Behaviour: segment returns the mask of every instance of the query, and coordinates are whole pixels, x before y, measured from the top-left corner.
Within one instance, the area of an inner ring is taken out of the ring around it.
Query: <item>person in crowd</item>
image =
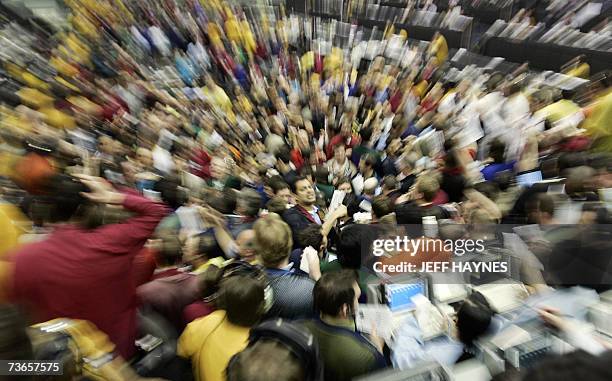
[[[512,161],[508,162],[505,159],[506,150],[506,146],[501,140],[497,139],[492,142],[489,148],[489,156],[492,162],[484,167],[481,171],[485,180],[489,181],[493,181],[497,173],[507,170],[514,170],[515,162]]]
[[[400,172],[396,177],[399,182],[400,186],[400,192],[404,194],[405,193],[409,192],[410,188],[415,184],[417,176],[415,169],[418,158],[416,155],[410,155],[403,157],[400,161]]]
[[[363,177],[364,181],[365,181],[371,178],[376,178],[378,177],[375,171],[375,167],[378,159],[374,155],[370,154],[366,154],[360,158],[359,163],[358,170],[359,168],[359,174]]]
[[[382,179],[381,186],[381,191],[380,195],[387,197],[391,202],[394,206],[396,199],[401,196],[401,192],[398,185],[400,185],[395,176],[387,176]]]
[[[440,188],[438,181],[433,177],[422,175],[417,181],[416,186],[412,191],[413,196],[409,196],[412,200],[407,201],[396,206],[396,216],[398,224],[421,224],[423,217],[430,216],[434,216],[437,220],[449,218],[450,216],[449,212],[442,207],[433,203]]]
[[[371,224],[384,223],[390,220],[393,221],[391,214],[394,213],[394,204],[392,199],[390,199],[383,195],[381,195],[374,198],[371,203],[372,212],[371,213],[372,217]]]
[[[345,155],[346,153],[346,148],[352,149],[354,147],[358,145],[359,139],[353,135],[352,123],[353,122],[348,115],[343,122],[342,120],[340,131],[338,134],[332,137],[327,147],[326,151],[326,155],[329,161],[332,157],[336,160],[336,152],[335,150],[336,146],[341,145],[345,148]]]
[[[318,280],[313,291],[316,311],[320,314],[318,319],[304,322],[305,326],[310,330],[318,342],[325,369],[325,379],[346,380],[386,367],[386,363],[382,353],[384,342],[376,336],[366,337],[355,329],[355,316],[358,300],[361,293],[355,272],[350,270],[345,270],[325,274]]]
[[[242,230],[251,229],[258,215],[262,205],[262,199],[258,192],[252,189],[247,188],[243,188],[240,192],[237,197],[236,214],[241,217],[231,222],[230,230],[235,238]]]
[[[162,238],[161,248],[156,258],[158,266],[154,273],[151,281],[142,285],[137,288],[137,294],[145,308],[150,308],[168,320],[176,330],[177,334],[184,329],[183,316],[183,309],[198,299],[201,292],[200,283],[197,276],[180,270],[177,265],[182,264],[183,254],[181,243],[176,236],[167,236]]]
[[[372,127],[367,127],[361,129],[359,133],[361,140],[358,146],[354,147],[351,154],[351,161],[357,166],[361,173],[362,170],[359,165],[361,161],[363,155],[370,154],[374,157],[370,159],[374,163],[373,165],[377,163],[379,158],[379,154],[376,150],[371,148],[371,143],[370,141],[372,137],[373,131]]]
[[[291,185],[295,182],[297,177],[299,176],[294,164],[291,161],[289,151],[287,147],[283,145],[279,150],[276,156],[277,161],[276,164],[278,171],[283,178],[285,182]]]
[[[282,197],[273,197],[266,205],[266,210],[270,213],[275,213],[281,215],[286,211],[289,205],[288,203],[287,205],[286,199]]]
[[[355,166],[348,158],[346,152],[346,148],[343,144],[339,144],[334,147],[334,151],[333,158],[327,161],[326,165],[329,172],[332,177],[336,179],[342,177],[352,178],[358,172]]]
[[[306,381],[304,376],[305,370],[299,360],[291,350],[274,340],[263,340],[239,353],[235,361],[230,364],[227,371],[228,374],[227,381],[263,381],[272,379],[282,381]],[[275,359],[275,361],[270,361],[270,359]]]
[[[340,206],[326,218],[315,204],[316,200],[316,194],[312,182],[305,177],[298,177],[293,186],[293,191],[296,196],[297,205],[287,210],[283,214],[283,220],[290,226],[297,245],[297,236],[301,230],[311,224],[321,225],[323,234],[327,236],[333,227],[337,220],[346,216],[346,207]]]
[[[320,369],[317,344],[310,333],[299,325],[280,320],[272,320],[255,328],[259,332],[250,336],[248,347],[233,357],[227,368],[227,381],[263,381],[271,379],[283,381],[305,381],[311,379],[319,379],[320,375],[318,371]],[[271,357],[277,361],[270,362]]]
[[[267,316],[293,319],[312,316],[312,289],[314,285],[313,281],[306,276],[297,274],[289,260],[293,243],[291,231],[288,225],[277,215],[271,214],[259,219],[254,226],[255,236],[254,242],[257,255],[268,274],[274,295],[274,302]]]
[[[132,194],[119,192],[100,178],[84,176],[78,179],[58,175],[52,180],[50,193],[54,195],[54,214],[57,222],[70,222],[60,226],[43,241],[24,246],[13,255],[14,261],[12,288],[12,300],[27,306],[35,322],[42,322],[61,317],[91,321],[117,345],[117,351],[125,358],[130,358],[135,352],[134,343],[137,335],[136,318],[137,299],[135,287],[130,276],[131,263],[153,232],[156,226],[169,211],[165,206]],[[121,205],[135,215],[122,223],[93,227],[88,225],[86,211],[87,205],[97,208],[112,205]]]
[[[196,379],[310,379],[312,366],[277,343],[248,341],[249,331],[261,318],[309,319],[321,346],[328,380],[343,380],[379,369],[380,342],[373,347],[354,328],[354,299],[366,302],[367,281],[378,284],[402,271],[372,274],[373,260],[389,266],[402,263],[447,262],[455,259],[453,249],[418,251],[410,258],[401,250],[386,250],[380,258],[372,255],[373,240],[405,235],[423,244],[462,239],[483,240],[486,247],[508,254],[531,292],[574,292],[573,284],[604,293],[612,282],[608,231],[612,185],[610,145],[610,72],[593,68],[593,75],[573,90],[525,63],[511,73],[492,72],[476,62],[463,68],[448,64],[448,43],[439,32],[427,46],[416,44],[404,32],[388,28],[384,37],[387,49],[369,61],[359,38],[364,28],[356,26],[354,44],[313,49],[310,33],[288,11],[260,16],[233,2],[172,2],[172,6],[150,7],[145,2],[66,1],[66,33],[48,33],[53,26],[34,27],[19,22],[2,6],[1,44],[0,133],[0,300],[19,305],[33,324],[55,324],[59,318],[111,341],[91,356],[112,354],[137,365],[135,340],[143,335],[180,338],[179,353],[192,361]],[[473,292],[458,306],[460,336],[447,335],[453,354],[445,357],[447,365],[477,352],[475,343],[489,328],[490,306]],[[519,20],[530,15],[575,13],[578,2],[561,2],[550,9],[520,13]],[[170,329],[157,335],[146,330],[153,315],[162,315]],[[237,266],[266,274],[261,277],[221,276]],[[390,348],[395,367],[410,368],[405,351]],[[403,343],[420,354],[428,346],[412,336]],[[285,365],[259,363],[267,355],[288,361]],[[401,323],[398,328],[421,333],[420,326]],[[245,349],[232,368],[225,374],[232,355]],[[510,228],[501,224],[518,224],[513,236],[498,234]],[[576,356],[576,362],[587,367],[598,362]],[[128,371],[115,374],[120,379],[134,376]],[[540,368],[532,377],[548,378]],[[189,379],[176,372],[169,379]]]
[[[328,169],[324,166],[318,166],[316,169],[314,176],[315,176],[315,184],[317,192],[321,193],[325,201],[325,205],[329,204],[331,200],[334,190],[334,186],[329,183],[329,173]]]
[[[364,186],[363,191],[361,196],[361,200],[365,200],[366,202],[371,203],[372,200],[376,195],[379,185],[378,180],[375,178],[369,178],[364,182]]]
[[[391,141],[385,151],[385,157],[381,160],[379,173],[384,177],[389,176],[398,176],[397,161],[399,158],[398,154],[399,154],[402,144],[401,138],[395,138],[391,140]]]
[[[278,197],[283,198],[286,204],[294,205],[294,202],[290,186],[281,178],[277,177],[278,178],[272,177],[269,182],[273,197]]]
[[[473,292],[460,305],[456,313],[454,334],[446,337],[430,346],[425,345],[422,337],[423,333],[414,318],[409,318],[396,333],[397,338],[392,345],[392,361],[395,367],[402,369],[407,369],[426,359],[436,359],[439,363],[449,366],[472,359],[479,353],[475,342],[486,334],[494,331],[492,324],[494,313],[487,299],[481,293]]]
[[[336,186],[338,191],[344,192],[346,194],[352,194],[353,192],[352,186],[351,182],[349,178],[341,177],[340,177],[337,182]]]
[[[246,347],[250,327],[256,325],[263,316],[265,309],[264,293],[265,282],[250,275],[230,275],[225,277],[220,281],[218,294],[214,302],[218,310],[205,317],[196,320],[187,325],[178,342],[177,352],[179,356],[190,359],[192,363],[193,371],[196,380],[225,380],[225,370],[232,356],[239,352]]]

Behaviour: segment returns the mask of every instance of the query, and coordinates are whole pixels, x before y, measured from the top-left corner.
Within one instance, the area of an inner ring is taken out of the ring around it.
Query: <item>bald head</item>
[[[366,180],[365,179],[363,192],[365,195],[369,195],[371,196],[375,194],[376,189],[378,186],[378,180],[373,177]]]

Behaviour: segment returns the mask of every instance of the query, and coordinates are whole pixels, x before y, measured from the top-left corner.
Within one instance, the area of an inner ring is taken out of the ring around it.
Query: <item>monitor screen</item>
[[[517,183],[521,186],[525,187],[529,187],[536,183],[542,181],[542,175],[541,171],[531,171],[533,172],[529,172],[518,174],[516,177]]]
[[[393,283],[385,285],[385,295],[387,304],[392,312],[410,310],[414,309],[415,305],[411,298],[419,294],[426,296],[427,298],[427,286],[424,279],[420,278],[415,278],[413,281],[404,283]]]

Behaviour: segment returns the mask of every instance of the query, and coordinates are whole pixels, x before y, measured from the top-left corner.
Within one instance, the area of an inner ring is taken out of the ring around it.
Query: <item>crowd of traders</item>
[[[398,364],[383,338],[357,332],[353,321],[357,302],[366,302],[367,281],[373,277],[362,267],[363,239],[432,217],[446,226],[477,224],[607,224],[606,189],[611,187],[609,146],[612,97],[608,76],[598,84],[587,105],[572,102],[572,93],[549,87],[528,75],[508,77],[499,73],[449,70],[445,39],[437,34],[424,52],[408,44],[406,31],[387,31],[386,40],[404,49],[401,57],[388,58],[383,50],[369,62],[360,51],[334,48],[322,57],[291,19],[215,1],[158,2],[66,1],[71,10],[68,28],[43,45],[19,25],[5,24],[2,44],[11,53],[3,57],[4,80],[17,86],[2,87],[0,224],[1,290],[0,359],[61,358],[66,377],[73,374],[117,380],[155,375],[170,379],[223,380],[316,380],[315,369],[321,368],[326,380],[345,380]],[[574,238],[570,252],[562,250],[564,234],[533,245],[539,263],[525,275],[534,293],[549,289],[547,285],[572,283],[570,272],[586,270],[594,277],[590,287],[605,291],[609,264],[608,243],[594,227],[592,235]],[[252,327],[275,317],[300,323],[284,328],[315,336],[320,357],[316,367],[276,340],[248,338]],[[452,362],[469,357],[473,341],[487,330],[494,314],[484,297],[474,293],[458,308],[456,341],[463,348]],[[611,379],[598,362],[605,348],[534,370],[523,379],[552,380],[570,373],[569,362],[591,379]],[[154,373],[138,360],[154,336],[175,348],[176,357]],[[562,189],[553,194],[547,187],[517,185],[516,174],[538,169],[544,179],[561,179]],[[562,331],[569,326],[552,311],[541,311],[542,318]],[[561,260],[574,264],[557,272],[544,270]],[[336,190],[346,194],[341,202],[332,202]],[[186,370],[176,358],[190,361]]]

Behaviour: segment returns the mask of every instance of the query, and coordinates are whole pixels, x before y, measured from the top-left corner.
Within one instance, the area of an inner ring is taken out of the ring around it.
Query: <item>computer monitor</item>
[[[383,302],[387,304],[392,312],[409,311],[414,310],[416,306],[412,300],[413,297],[420,294],[428,298],[428,283],[425,277],[416,274],[409,276],[401,276],[392,278],[386,283],[382,285],[382,290]]]
[[[368,285],[367,294],[367,299],[369,303],[380,304],[386,304],[392,312],[407,312],[415,310],[415,306],[411,299],[414,296],[420,294],[429,297],[429,284],[427,278],[419,274],[405,275],[386,277]]]
[[[533,171],[525,172],[518,174],[517,173],[516,179],[517,183],[521,186],[526,187],[530,187],[534,184],[539,182],[542,181],[542,175],[541,171],[537,170],[538,171]]]

